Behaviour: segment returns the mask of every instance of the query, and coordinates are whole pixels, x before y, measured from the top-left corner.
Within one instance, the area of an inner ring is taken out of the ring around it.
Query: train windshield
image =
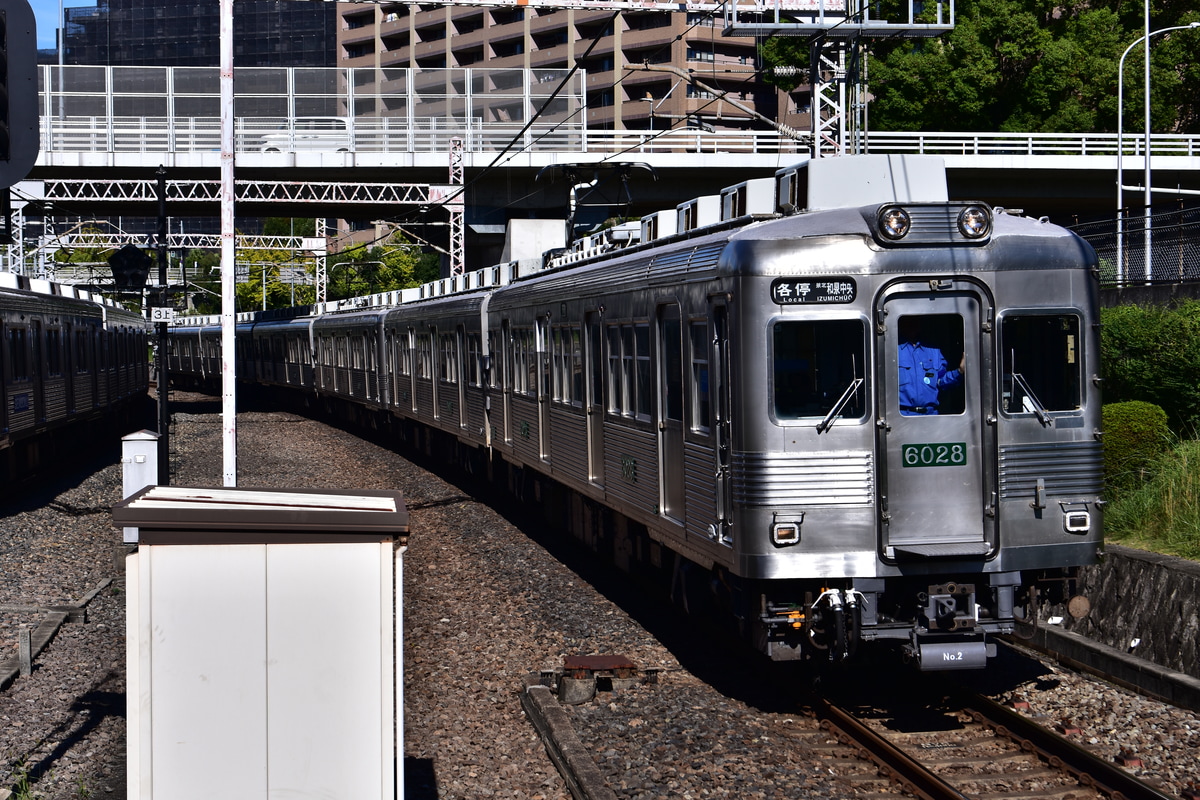
[[[822,321],[779,321],[773,325],[773,404],[776,419],[824,418],[845,398],[837,414],[843,418],[861,418],[865,413],[865,393],[863,385],[866,345],[866,329],[863,320],[826,320]]]
[[[1072,314],[1022,314],[1005,316],[1001,328],[1001,342],[1003,369],[1002,388],[1002,409],[1009,414],[1031,414],[1040,417],[1051,411],[1074,411],[1081,407],[1081,366],[1079,318]]]

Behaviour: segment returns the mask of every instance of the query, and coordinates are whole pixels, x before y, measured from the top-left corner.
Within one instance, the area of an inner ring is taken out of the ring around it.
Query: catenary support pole
[[[164,320],[158,323],[157,365],[158,423],[158,484],[165,486],[170,484],[169,433],[170,418],[168,405],[169,385],[168,358],[167,354],[169,323]],[[168,282],[168,224],[166,198],[166,169],[161,164],[156,173],[158,198],[158,222],[156,247],[159,293],[158,305],[162,308],[170,308]]]
[[[237,486],[236,451],[236,392],[235,347],[236,305],[235,290],[236,268],[234,196],[235,187],[234,130],[233,0],[220,0],[220,62],[221,116],[221,316],[223,461],[223,485],[229,487]]]

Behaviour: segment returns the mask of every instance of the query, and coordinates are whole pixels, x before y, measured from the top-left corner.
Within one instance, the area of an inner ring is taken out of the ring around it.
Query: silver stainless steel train
[[[675,595],[693,609],[721,607],[761,650],[776,660],[848,658],[865,642],[893,643],[926,670],[984,667],[995,647],[990,638],[1036,621],[1036,605],[1069,597],[1075,567],[1095,562],[1102,534],[1097,259],[1088,244],[1062,228],[973,202],[948,201],[943,162],[929,157],[866,156],[811,161],[588,238],[572,249],[508,263],[416,289],[278,314],[243,317],[238,325],[238,378],[302,393],[304,397],[458,460],[517,492],[625,568],[640,564],[669,572]],[[173,329],[171,375],[192,380],[219,378],[219,326],[209,319]],[[925,363],[912,365],[903,351],[916,322]],[[924,396],[915,401],[907,377],[915,368]]]
[[[77,455],[82,444],[94,437],[129,432],[146,409],[138,403],[147,398],[148,374],[147,324],[140,316],[98,296],[69,287],[10,273],[0,273],[0,366],[0,450],[7,485],[22,479],[59,457]]]

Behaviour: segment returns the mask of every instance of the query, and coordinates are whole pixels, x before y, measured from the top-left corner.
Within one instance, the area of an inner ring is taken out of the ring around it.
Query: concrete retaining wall
[[[1200,679],[1200,563],[1107,544],[1103,564],[1083,569],[1079,592],[1088,597],[1092,605],[1090,615],[1080,620],[1066,619],[1066,629],[1117,650]]]

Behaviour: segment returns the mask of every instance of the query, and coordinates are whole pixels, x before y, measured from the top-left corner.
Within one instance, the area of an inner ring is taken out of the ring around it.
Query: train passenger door
[[[604,396],[603,374],[605,365],[602,349],[602,337],[600,325],[599,313],[592,311],[585,315],[584,345],[585,393],[584,403],[586,416],[589,482],[602,487],[604,483],[604,446],[603,442]]]
[[[467,386],[477,372],[477,353],[468,348],[468,340],[464,325],[457,325],[454,344],[455,350],[454,356],[456,360],[457,384],[458,428],[465,430],[468,426],[466,392]]]
[[[75,331],[75,326],[69,323],[59,332],[62,363],[62,371],[64,376],[65,406],[67,414],[73,414],[77,412],[76,399],[77,363],[74,345]],[[162,357],[165,363],[167,353],[163,353]]]
[[[43,330],[41,322],[34,319],[29,326],[31,354],[30,373],[32,380],[32,390],[34,414],[34,424],[40,424],[46,420],[45,393],[44,381],[46,372],[45,355],[42,336]]]
[[[993,447],[986,421],[996,413],[988,398],[992,393],[985,357],[990,359],[991,307],[970,283],[946,281],[896,286],[880,299],[876,312],[880,339],[878,385],[883,393],[879,399],[878,450],[883,469],[880,481],[880,505],[883,556],[890,558],[935,557],[984,557],[994,547],[994,470],[989,466]]]
[[[414,327],[408,327],[400,343],[402,350],[401,356],[404,360],[406,367],[404,371],[404,388],[401,399],[405,402],[406,407],[411,416],[416,416],[418,408],[417,380],[419,376],[419,359],[417,334]]]
[[[550,461],[549,443],[552,376],[552,363],[550,345],[550,320],[548,316],[536,318],[536,329],[537,386],[536,391],[538,406],[538,428],[539,456],[544,461]]]
[[[511,445],[512,441],[512,423],[511,416],[512,394],[515,378],[514,374],[515,364],[513,355],[514,339],[509,320],[503,319],[501,325],[501,345],[500,349],[501,365],[501,385],[502,407],[501,411],[502,433],[502,442]]]
[[[0,348],[4,348],[0,354],[0,442],[7,441],[10,426],[8,418],[8,387],[12,377],[10,373],[11,367],[11,351],[12,345],[9,339],[9,332],[4,322],[0,319]]]
[[[658,434],[660,469],[660,493],[661,513],[680,522],[684,521],[685,498],[684,483],[684,369],[682,329],[679,306],[674,304],[660,306],[658,320],[658,384],[660,388],[658,412]]]
[[[730,478],[732,394],[729,335],[728,330],[728,310],[725,305],[717,303],[712,306],[712,364],[710,375],[715,399],[714,418],[714,445],[716,452],[716,496],[717,528],[714,532],[721,543],[731,544],[734,533],[731,529],[732,497],[732,482]]]

